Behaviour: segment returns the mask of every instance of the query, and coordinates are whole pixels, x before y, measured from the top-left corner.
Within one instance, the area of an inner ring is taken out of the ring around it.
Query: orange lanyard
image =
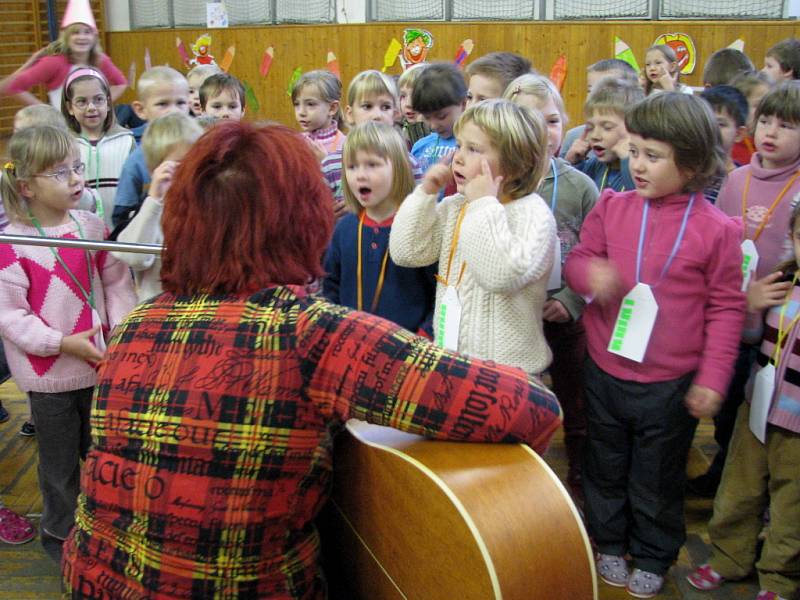
[[[772,359],[775,366],[777,367],[779,362],[782,351],[782,345],[786,338],[800,318],[800,308],[785,330],[783,328],[783,324],[786,310],[790,301],[786,301],[781,309],[776,344]],[[792,292],[797,282],[800,271],[797,271],[794,276],[792,282]]]
[[[357,260],[357,310],[363,311],[363,291],[362,242],[362,232],[365,215],[365,211],[362,211],[359,220],[359,224],[357,240],[358,247]],[[371,306],[370,312],[375,314],[384,282],[388,260],[389,250],[387,245],[382,261],[381,268]]]
[[[800,176],[800,171],[797,171],[787,183],[768,209],[767,213],[756,230],[752,238],[754,242],[758,240],[763,230],[769,221],[774,211],[784,196],[792,185]],[[752,172],[748,172],[746,178],[742,195],[742,218],[746,220],[747,202],[747,197],[749,193],[749,188],[752,175]],[[746,233],[744,238],[747,238]]]
[[[435,277],[437,281],[445,286],[451,285],[450,280],[451,267],[460,234],[461,225],[465,214],[467,204],[466,200],[460,211],[457,219],[449,253],[446,274],[445,278],[443,278],[437,273]],[[457,286],[459,285],[464,273],[466,262],[464,261],[461,265],[458,278],[454,285]]]

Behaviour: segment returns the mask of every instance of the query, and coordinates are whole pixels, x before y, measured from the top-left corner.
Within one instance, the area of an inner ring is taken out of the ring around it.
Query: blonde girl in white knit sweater
[[[547,296],[547,280],[552,266],[556,236],[555,222],[548,205],[535,193],[548,165],[547,132],[541,113],[500,99],[484,101],[465,111],[454,128],[458,146],[450,164],[436,164],[428,170],[422,184],[402,203],[395,217],[390,238],[390,256],[397,265],[416,268],[439,262],[434,331],[437,344],[480,358],[520,367],[531,373],[541,373],[550,363],[551,355],[542,331],[542,308]],[[437,204],[438,192],[453,181],[458,192]]]

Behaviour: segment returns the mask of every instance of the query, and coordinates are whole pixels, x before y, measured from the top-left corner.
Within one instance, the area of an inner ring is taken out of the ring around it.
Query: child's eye
[[[394,108],[393,107],[392,105],[385,104],[387,105],[383,105],[382,110],[385,111],[390,111]]]

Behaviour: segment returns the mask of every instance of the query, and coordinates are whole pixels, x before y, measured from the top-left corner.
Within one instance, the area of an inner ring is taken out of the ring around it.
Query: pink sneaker
[[[714,590],[720,587],[725,580],[720,574],[713,570],[709,564],[703,564],[686,577],[687,581],[695,588],[702,591],[709,591]]]
[[[763,590],[761,590],[757,596],[755,600],[787,600],[774,592]]]
[[[31,523],[24,517],[4,507],[0,509],[0,541],[10,544],[23,544],[31,540],[35,537],[35,530]]]

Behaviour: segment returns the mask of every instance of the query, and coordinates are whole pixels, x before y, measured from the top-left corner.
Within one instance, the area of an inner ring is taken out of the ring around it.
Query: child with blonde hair
[[[76,69],[70,73],[65,81],[61,101],[61,111],[76,139],[82,159],[86,166],[86,177],[89,188],[97,194],[95,211],[109,229],[113,228],[112,217],[119,178],[126,160],[137,147],[132,133],[116,124],[113,105],[108,84],[102,74],[94,69],[85,67]]]
[[[118,235],[117,239],[122,242],[161,245],[163,241],[163,234],[160,223],[165,195],[170,185],[175,172],[181,161],[192,145],[205,131],[194,119],[183,113],[174,113],[160,117],[151,123],[142,139],[142,149],[148,170],[152,175],[152,181],[147,196],[138,212]],[[162,292],[160,279],[161,263],[160,255],[123,252],[113,252],[114,256],[131,267],[135,274],[139,303]]]
[[[582,500],[581,470],[582,452],[586,435],[586,422],[583,398],[583,365],[586,347],[586,336],[581,316],[586,301],[566,285],[562,276],[562,267],[573,247],[578,243],[581,226],[597,200],[598,190],[591,179],[557,156],[567,118],[561,96],[549,78],[536,74],[526,74],[515,79],[505,91],[504,97],[518,104],[541,112],[547,126],[549,168],[538,190],[539,194],[549,205],[557,224],[557,247],[548,287],[548,298],[543,307],[544,333],[553,355],[553,361],[549,369],[553,388],[564,409],[564,439],[568,461],[567,481],[575,499]]]
[[[338,221],[325,258],[326,277],[323,282],[323,295],[333,302],[384,317],[413,332],[431,335],[431,323],[436,284],[434,279],[435,271],[430,268],[406,268],[397,266],[389,256],[389,239],[394,216],[402,201],[413,191],[414,183],[408,152],[400,134],[389,124],[368,121],[352,129],[344,145],[343,159],[346,183],[344,192],[348,213]]]
[[[410,150],[417,141],[430,134],[430,130],[421,114],[413,108],[411,101],[413,90],[420,75],[426,64],[415,65],[405,70],[399,77],[397,81],[397,85],[399,93],[399,97],[401,120],[401,130]]]
[[[24,128],[36,125],[47,125],[64,129],[68,129],[66,121],[60,110],[49,104],[36,104],[26,106],[19,110],[15,113],[13,128],[15,132]]]
[[[340,106],[342,91],[341,80],[328,70],[315,70],[302,74],[292,89],[291,96],[297,121],[304,135],[316,149],[319,156],[341,151],[345,140],[343,116]]]
[[[199,91],[206,79],[211,76],[223,72],[217,64],[202,64],[194,67],[187,73],[186,77],[189,89],[190,114],[195,117],[203,116],[203,112],[199,96]]]
[[[401,267],[424,267],[439,262],[434,323],[436,344],[471,355],[522,368],[530,373],[542,373],[552,358],[542,331],[542,310],[546,300],[548,276],[552,267],[556,237],[555,221],[546,203],[536,192],[548,165],[547,134],[542,114],[505,100],[495,99],[479,103],[465,111],[454,127],[458,144],[451,165],[435,164],[426,174],[422,184],[402,203],[395,217],[390,238],[390,256]],[[458,192],[437,203],[438,193],[452,181]]]
[[[347,123],[352,126],[371,121],[380,122],[393,126],[399,114],[399,103],[397,87],[391,78],[377,70],[367,70],[356,75],[350,82],[347,95],[348,103],[344,113]],[[334,196],[336,213],[339,217],[345,209],[344,200],[344,188],[341,152],[335,152],[328,155],[321,163],[322,173]],[[417,163],[412,156],[411,161],[415,181],[421,180],[422,173]]]
[[[19,388],[28,393],[38,432],[39,482],[43,500],[41,526],[43,543],[58,549],[74,523],[79,487],[80,460],[85,457],[91,442],[89,416],[96,375],[95,364],[104,358],[106,336],[136,303],[129,269],[108,253],[80,249],[1,244],[0,249],[0,329],[12,375]],[[0,190],[11,222],[6,233],[29,236],[103,240],[106,226],[96,215],[76,209],[83,190],[84,167],[73,138],[66,131],[45,125],[23,129],[11,138],[8,149],[11,160],[5,164],[0,177]]]

